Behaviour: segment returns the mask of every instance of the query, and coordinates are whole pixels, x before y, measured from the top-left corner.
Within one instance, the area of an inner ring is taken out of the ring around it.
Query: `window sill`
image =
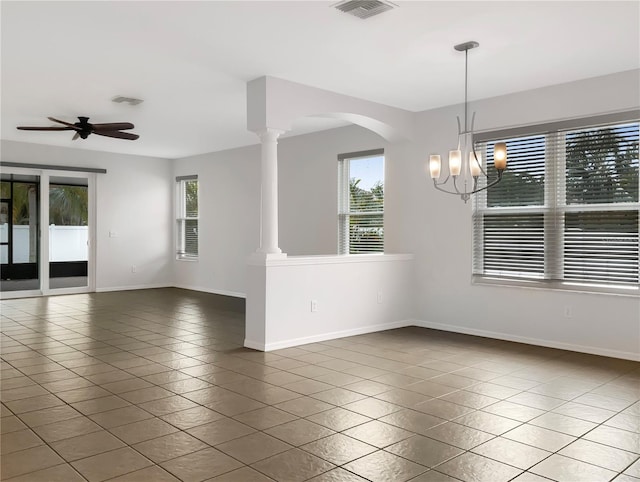
[[[176,256],[176,261],[194,262],[198,262],[200,258],[196,257],[190,257],[180,256]]]
[[[520,280],[491,277],[485,277],[478,275],[472,275],[472,285],[512,288],[542,290],[548,291],[577,293],[595,295],[619,296],[636,298],[640,297],[640,286],[625,287],[617,286],[590,285],[577,283],[563,282],[545,282],[526,280]]]

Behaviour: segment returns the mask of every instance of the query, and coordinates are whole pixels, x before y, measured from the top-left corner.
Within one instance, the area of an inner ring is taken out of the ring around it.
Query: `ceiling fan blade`
[[[71,130],[75,130],[74,128],[68,127],[33,127],[23,126],[19,126],[16,128],[20,130],[39,131],[60,131]]]
[[[135,127],[132,123],[124,122],[120,122],[116,123],[106,123],[92,124],[94,131],[99,130],[103,131],[106,130],[116,131],[117,130],[123,130],[132,129]]]
[[[130,133],[115,131],[94,131],[93,133],[97,135],[108,137],[123,139],[131,140],[135,140],[139,138],[139,135]]]
[[[80,131],[82,129],[81,128],[73,124],[51,117],[47,117],[50,121],[59,123],[69,127],[69,128]]]
[[[72,138],[72,141],[74,141],[78,139],[79,137],[80,139],[80,133],[78,132],[76,132]]]

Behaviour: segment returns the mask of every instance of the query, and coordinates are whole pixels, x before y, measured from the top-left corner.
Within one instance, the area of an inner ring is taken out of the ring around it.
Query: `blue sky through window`
[[[379,181],[384,182],[384,156],[374,156],[376,157],[371,157],[355,159],[350,159],[350,179],[361,179],[361,182],[357,185],[362,189],[369,190]]]

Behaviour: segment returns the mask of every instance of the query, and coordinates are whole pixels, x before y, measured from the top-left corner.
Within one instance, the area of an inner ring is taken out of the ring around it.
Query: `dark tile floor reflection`
[[[417,328],[406,328],[264,353],[243,349],[243,302],[175,288],[2,301],[1,479],[15,481],[202,481],[233,482],[287,481],[491,481],[640,481],[640,364],[632,362]]]

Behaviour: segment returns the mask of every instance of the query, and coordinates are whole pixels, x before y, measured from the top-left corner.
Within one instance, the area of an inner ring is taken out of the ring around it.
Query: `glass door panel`
[[[39,180],[38,176],[3,175],[0,191],[0,249],[1,273],[1,291],[21,291],[36,290],[40,288],[38,263],[39,257]]]
[[[84,287],[88,286],[88,261],[89,257],[88,246],[89,233],[88,218],[88,187],[86,178],[67,178],[51,177],[49,187],[49,289]]]

